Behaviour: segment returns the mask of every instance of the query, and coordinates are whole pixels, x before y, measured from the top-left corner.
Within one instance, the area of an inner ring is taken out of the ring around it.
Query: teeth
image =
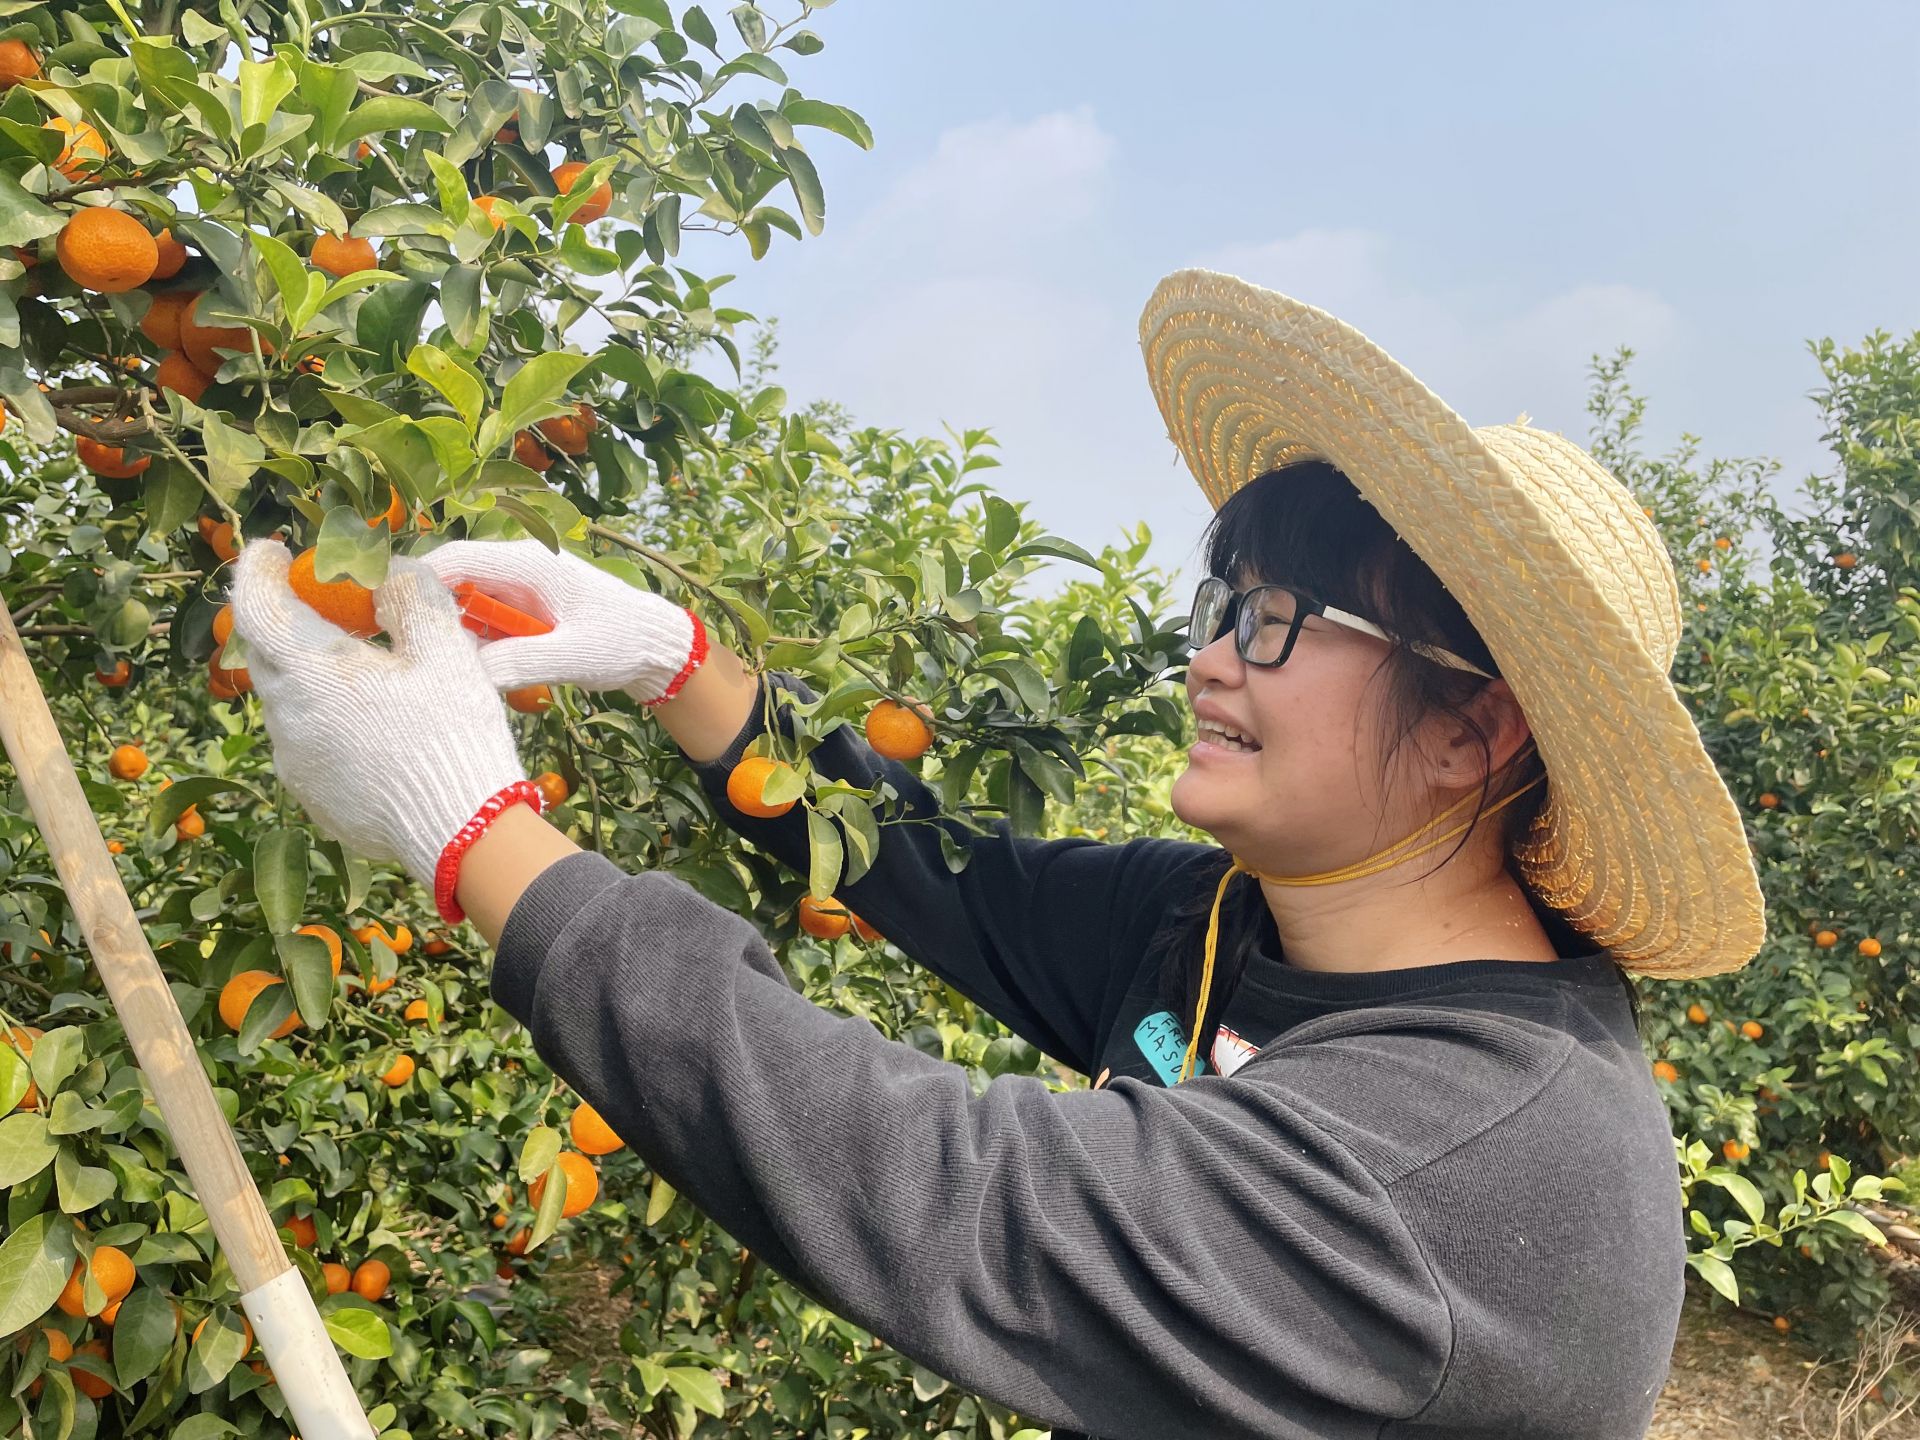
[[[1197,723],[1197,730],[1200,736],[1213,742],[1235,748],[1250,750],[1259,749],[1258,745],[1239,732],[1216,722],[1202,720]]]

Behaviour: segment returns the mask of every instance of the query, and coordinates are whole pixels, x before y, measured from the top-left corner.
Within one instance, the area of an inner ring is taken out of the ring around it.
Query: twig
[[[51,999],[53,994],[50,989],[14,971],[8,970],[0,970],[0,981],[20,987],[36,993],[44,998]]]
[[[20,628],[18,633],[24,637],[88,636],[96,634],[95,627],[79,624],[53,623]],[[171,626],[169,621],[161,621],[152,625],[147,633],[150,637],[166,634]]]
[[[57,588],[51,592],[43,595],[23,605],[19,610],[12,612],[11,619],[16,626],[27,617],[58,598],[61,591]]]

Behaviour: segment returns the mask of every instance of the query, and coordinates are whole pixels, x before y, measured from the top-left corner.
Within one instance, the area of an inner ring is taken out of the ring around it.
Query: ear
[[[1529,742],[1532,732],[1506,679],[1494,679],[1467,703],[1467,711],[1485,736],[1489,749],[1484,769],[1481,758],[1480,739],[1468,725],[1459,723],[1445,733],[1436,759],[1447,786],[1478,786],[1487,775],[1500,772]]]

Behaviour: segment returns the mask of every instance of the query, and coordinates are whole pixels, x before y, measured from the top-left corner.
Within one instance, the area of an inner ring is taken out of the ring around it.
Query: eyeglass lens
[[[1237,617],[1237,648],[1242,659],[1254,664],[1275,665],[1286,652],[1289,637],[1293,630],[1297,599],[1288,591],[1275,586],[1261,586],[1242,594]],[[1218,639],[1224,632],[1235,597],[1226,583],[1215,578],[1203,583],[1196,596],[1189,627],[1190,644],[1196,651]]]

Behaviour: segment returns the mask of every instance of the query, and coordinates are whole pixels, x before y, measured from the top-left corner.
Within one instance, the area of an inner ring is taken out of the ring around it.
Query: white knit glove
[[[656,702],[693,659],[697,623],[688,609],[603,571],[572,551],[551,552],[536,539],[505,541],[451,540],[420,558],[448,586],[470,581],[487,593],[554,626],[546,635],[500,638],[483,644],[480,657],[494,686],[504,691],[535,684],[570,684],[597,690],[622,689],[641,702]]]
[[[423,563],[400,555],[392,559],[387,581],[375,590],[375,613],[394,646],[389,652],[350,634],[308,607],[288,586],[289,551],[278,541],[257,539],[246,544],[234,567],[233,618],[272,744],[275,770],[321,831],[355,853],[376,860],[398,860],[419,882],[432,887],[441,851],[491,795],[526,777],[503,702],[480,661],[477,639],[463,627],[453,595]]]

